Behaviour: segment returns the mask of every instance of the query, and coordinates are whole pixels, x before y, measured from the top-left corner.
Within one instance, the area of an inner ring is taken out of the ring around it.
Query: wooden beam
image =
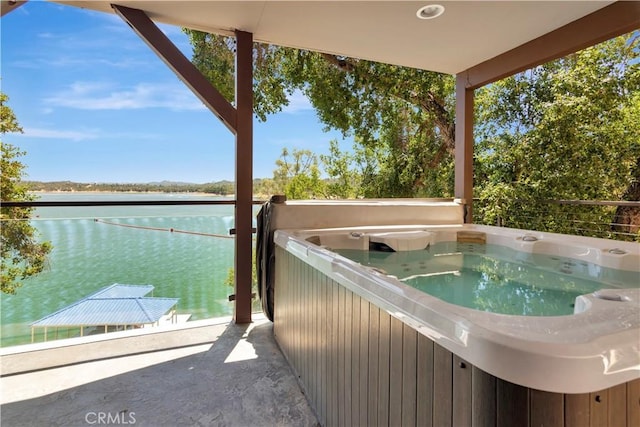
[[[19,7],[26,3],[26,1],[7,0],[4,0],[0,1],[0,17],[4,16],[8,13],[13,11]]]
[[[640,1],[618,1],[614,3],[518,47],[457,74],[465,79],[467,88],[477,88],[541,64],[557,59],[620,35],[625,34],[640,28]]]
[[[531,68],[565,56],[596,44],[630,32],[640,28],[640,2],[632,1],[618,1],[614,3],[518,47],[475,66],[456,75],[456,137],[455,160],[455,197],[463,200],[467,208],[464,222],[472,222],[473,214],[472,208],[473,192],[473,133],[474,89]]]
[[[473,179],[473,142],[474,106],[474,90],[466,87],[466,79],[459,74],[456,78],[456,112],[455,145],[455,197],[461,200],[466,207],[465,216],[465,223],[472,223]]]
[[[237,130],[236,121],[236,112],[234,108],[224,97],[180,51],[142,10],[134,9],[116,5],[111,5],[115,11],[149,46],[174,72],[211,111],[219,117],[222,121],[234,134]]]
[[[202,101],[236,136],[236,155],[235,168],[236,172],[235,235],[235,308],[234,319],[236,323],[251,323],[252,286],[253,179],[253,34],[236,30],[237,45],[236,62],[236,107],[230,104],[220,93],[159,29],[143,11],[112,4],[113,9],[123,19]]]
[[[235,323],[251,323],[251,292],[253,264],[252,257],[253,187],[252,171],[253,167],[253,34],[241,31],[236,31],[237,48],[236,57],[236,95],[237,121],[235,167],[236,195],[235,218],[236,235],[235,244]]]

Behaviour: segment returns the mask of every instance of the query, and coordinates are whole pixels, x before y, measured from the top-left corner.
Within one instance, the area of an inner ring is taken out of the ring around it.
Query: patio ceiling
[[[613,3],[613,1],[354,1],[143,1],[139,0],[99,1],[63,1],[56,2],[89,9],[113,13],[111,3],[142,10],[154,21],[215,33],[233,35],[235,30],[252,33],[255,41],[300,48],[418,68],[450,74],[456,74],[517,47]],[[418,19],[416,15],[419,8],[433,2],[445,6],[445,12],[439,18],[427,20]]]

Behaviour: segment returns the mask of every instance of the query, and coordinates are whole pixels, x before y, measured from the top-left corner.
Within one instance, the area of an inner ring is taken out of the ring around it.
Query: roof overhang
[[[491,59],[608,6],[614,1],[443,1],[436,0],[414,1],[157,1],[148,0],[85,1],[63,0],[55,2],[113,14],[111,3],[142,10],[154,21],[213,33],[233,35],[236,29],[252,33],[255,41],[383,62],[450,74],[456,74]],[[421,7],[433,3],[442,4],[446,11],[437,19],[421,20],[415,15]]]

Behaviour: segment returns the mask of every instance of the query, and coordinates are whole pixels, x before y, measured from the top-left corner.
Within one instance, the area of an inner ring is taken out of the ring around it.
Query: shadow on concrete
[[[101,425],[172,426],[314,426],[318,423],[301,390],[292,371],[274,340],[272,323],[265,321],[246,325],[220,325],[225,329],[212,343],[195,354],[164,361],[157,364],[110,376],[109,369],[122,371],[135,358],[151,358],[163,352],[117,358],[9,377],[14,383],[27,381],[35,390],[45,382],[60,381],[64,376],[77,375],[98,370],[104,373],[104,378],[38,397],[2,405],[0,419],[2,426],[78,426]],[[2,393],[12,393],[10,382],[4,381]]]

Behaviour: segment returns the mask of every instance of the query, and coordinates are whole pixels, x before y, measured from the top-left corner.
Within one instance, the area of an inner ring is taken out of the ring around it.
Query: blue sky
[[[24,130],[24,134],[6,134],[3,141],[17,146],[28,153],[20,159],[27,165],[27,179],[43,181],[69,180],[79,182],[148,182],[164,180],[202,183],[234,178],[234,136],[201,103],[129,27],[117,16],[39,1],[30,1],[2,18],[0,22],[1,40],[0,85]],[[270,178],[282,148],[309,149],[316,153],[327,153],[330,139],[339,139],[343,148],[350,148],[351,143],[336,132],[325,133],[308,101],[301,94],[294,94],[285,110],[269,117],[265,124],[254,120],[254,178]],[[189,58],[191,50],[187,39],[179,27],[159,26]]]

